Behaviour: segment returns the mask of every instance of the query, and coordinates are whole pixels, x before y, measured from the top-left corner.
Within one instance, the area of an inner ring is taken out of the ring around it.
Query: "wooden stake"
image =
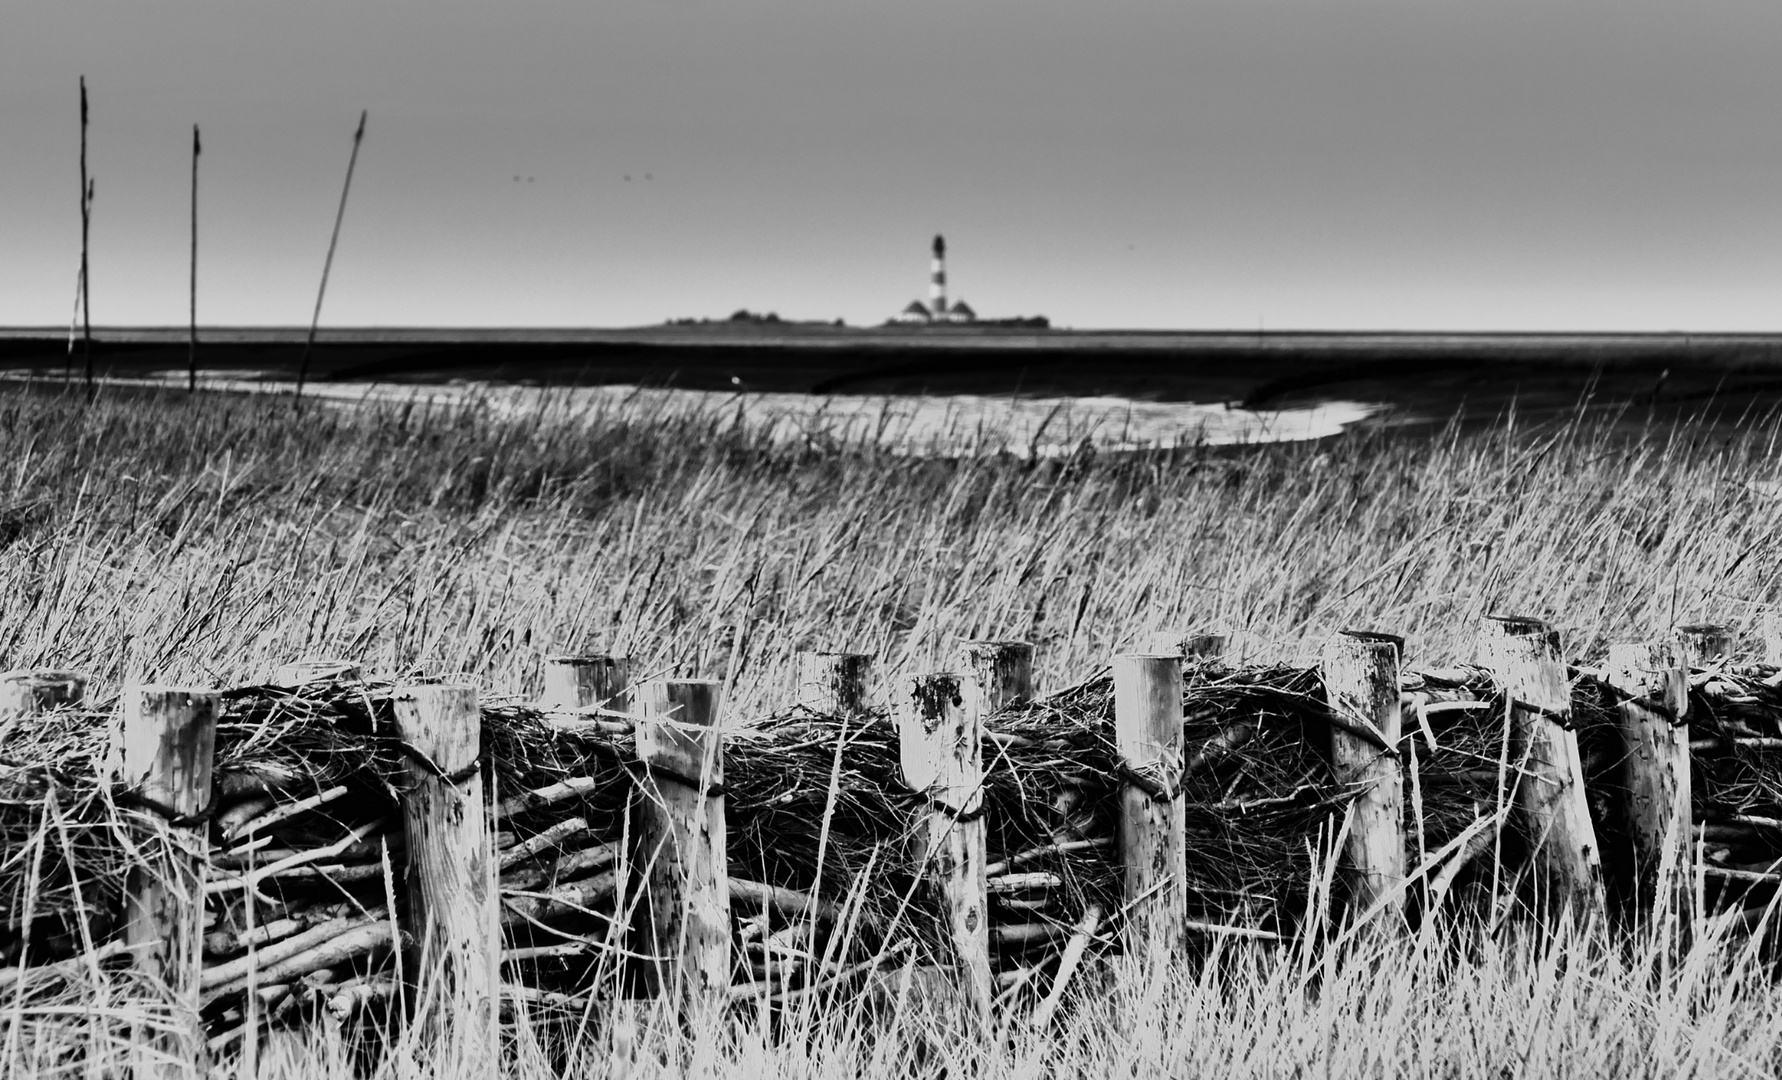
[[[619,712],[629,712],[631,707],[629,658],[605,654],[549,656],[545,658],[543,668],[544,688],[539,703],[544,708],[573,709],[596,706]]]
[[[124,692],[117,785],[127,794],[121,801],[139,806],[155,832],[153,841],[141,846],[145,858],[129,871],[124,888],[123,937],[140,972],[169,993],[176,1005],[189,1014],[191,1028],[186,1037],[154,1037],[155,1047],[139,1046],[136,1075],[183,1076],[196,1069],[201,1041],[198,1014],[202,958],[203,876],[208,854],[207,833],[201,817],[210,800],[218,694],[211,690],[152,685],[131,687]]]
[[[979,692],[960,674],[942,673],[915,677],[898,713],[901,751],[909,786],[928,795],[931,808],[922,856],[925,875],[943,903],[955,961],[967,995],[983,1020],[988,1021],[993,998],[986,877],[986,831],[982,813],[982,718]]]
[[[87,155],[87,138],[89,122],[88,97],[83,74],[80,78],[80,159],[81,191],[81,232],[82,242],[80,272],[81,304],[83,323],[83,355],[85,366],[85,380],[89,402],[96,394],[92,353],[90,311],[90,278],[89,245],[91,208],[93,200],[93,184],[88,172]]]
[[[800,651],[797,656],[796,703],[820,715],[852,717],[865,713],[871,706],[870,688],[875,658],[869,654],[834,652]]]
[[[190,270],[188,364],[189,370],[188,393],[196,393],[196,370],[197,326],[196,317],[198,234],[198,193],[199,159],[201,152],[199,125],[193,124],[190,232]]]
[[[332,682],[357,682],[362,680],[362,671],[360,665],[350,660],[331,658],[309,658],[285,664],[274,670],[270,685],[281,688],[295,689],[317,683]]]
[[[1116,745],[1123,762],[1135,779],[1123,783],[1119,795],[1118,839],[1124,871],[1124,896],[1131,907],[1126,924],[1126,949],[1131,956],[1156,952],[1167,959],[1182,956],[1185,943],[1185,901],[1183,886],[1186,876],[1185,810],[1180,795],[1183,760],[1182,662],[1178,656],[1116,655],[1113,664]]]
[[[1762,620],[1765,655],[1765,664],[1772,667],[1782,666],[1782,620],[1774,607],[1764,609]]]
[[[969,684],[979,695],[978,707],[981,717],[987,717],[1005,707],[1032,700],[1035,695],[1033,669],[1034,647],[1031,643],[1011,641],[967,641],[960,642],[960,669],[969,677]]]
[[[35,715],[61,706],[74,705],[83,702],[87,678],[79,673],[48,669],[28,669],[0,673],[0,722],[15,718]]]
[[[300,363],[293,404],[300,408],[303,389],[308,375],[310,357],[315,339],[327,283],[340,232],[357,157],[365,132],[368,110],[363,110],[355,133],[348,167],[319,287],[317,301]]]
[[[1687,888],[1692,818],[1691,758],[1689,746],[1687,669],[1678,661],[1678,646],[1671,642],[1611,645],[1606,669],[1608,684],[1628,698],[1618,705],[1626,746],[1624,811],[1635,854],[1636,911],[1647,919],[1689,903],[1691,890]],[[1686,914],[1680,925],[1690,924]]]
[[[1677,626],[1675,630],[1680,646],[1679,660],[1686,669],[1701,669],[1730,656],[1735,648],[1731,628],[1717,624],[1691,624]]]
[[[481,715],[476,688],[467,684],[411,684],[399,687],[392,700],[397,733],[408,749],[408,790],[401,795],[407,855],[407,897],[411,945],[404,965],[416,987],[410,1001],[413,1018],[428,1043],[455,1045],[471,1066],[466,1075],[483,1075],[494,1068],[497,1039],[499,897],[494,886],[492,846],[485,811],[480,757]]]
[[[0,741],[16,726],[28,718],[61,706],[78,704],[83,701],[86,682],[85,676],[77,673],[44,669],[34,669],[0,673]]]
[[[1599,848],[1589,810],[1583,766],[1572,721],[1570,692],[1556,632],[1540,619],[1490,615],[1480,631],[1483,664],[1494,671],[1509,699],[1513,755],[1526,763],[1514,796],[1517,817],[1533,851],[1535,911],[1547,920],[1569,910],[1573,918],[1588,920],[1604,915],[1605,896]]]
[[[651,681],[637,688],[637,754],[645,770],[638,778],[642,796],[636,803],[637,864],[644,870],[644,925],[638,928],[636,951],[659,959],[644,967],[646,982],[655,993],[672,995],[683,1018],[693,1020],[725,1005],[731,979],[731,928],[724,796],[717,790],[723,781],[723,750],[719,723],[720,685],[712,680]]]
[[[1331,761],[1337,782],[1359,788],[1352,805],[1346,856],[1351,915],[1369,911],[1400,885],[1405,875],[1403,776],[1396,750],[1400,739],[1401,712],[1399,678],[1403,639],[1349,630],[1332,638],[1325,647],[1320,668],[1331,710],[1377,736],[1375,741],[1333,726],[1331,730]],[[1402,919],[1389,920],[1392,929],[1402,926]]]
[[[1228,643],[1229,635],[1223,631],[1203,631],[1184,633],[1169,631],[1159,631],[1148,636],[1141,652],[1148,655],[1177,655],[1186,660],[1218,660],[1224,656]]]

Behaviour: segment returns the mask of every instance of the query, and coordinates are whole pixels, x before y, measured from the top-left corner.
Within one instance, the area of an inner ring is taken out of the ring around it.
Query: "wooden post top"
[[[362,669],[358,663],[344,658],[306,658],[279,666],[275,671],[271,681],[272,685],[284,688],[294,688],[325,681],[359,681],[362,677]]]
[[[628,665],[629,658],[623,655],[607,653],[588,653],[586,654],[567,654],[549,655],[544,658],[544,664],[549,665],[571,667],[611,667],[617,665]]]
[[[0,673],[0,719],[38,713],[61,706],[78,704],[84,700],[87,680],[81,673],[44,668],[16,670]]]
[[[820,666],[832,669],[852,670],[871,666],[877,659],[875,654],[858,652],[825,650],[799,650],[796,655],[799,663],[806,666]]]
[[[717,705],[722,683],[711,679],[658,679],[639,684],[635,690],[640,718],[656,722],[681,723],[696,726],[718,726]]]
[[[1545,620],[1535,617],[1499,614],[1489,614],[1484,617],[1484,626],[1487,631],[1494,629],[1508,637],[1551,636],[1557,645],[1557,632]]]
[[[982,799],[978,777],[965,778],[961,771],[980,760],[978,746],[963,746],[981,726],[978,695],[970,677],[953,671],[914,676],[907,682],[907,691],[896,712],[903,779],[910,790],[929,791],[961,812],[974,811]]]
[[[909,700],[913,703],[917,715],[925,720],[936,721],[943,717],[948,708],[960,708],[964,703],[964,693],[969,683],[969,677],[963,673],[953,672],[939,672],[914,677],[911,681]]]
[[[32,668],[0,672],[0,682],[9,683],[25,683],[35,687],[47,687],[64,686],[74,690],[84,689],[88,681],[85,675],[77,672],[50,668]]]
[[[795,701],[800,705],[819,713],[845,716],[864,712],[870,707],[872,674],[875,658],[872,654],[852,652],[802,650],[797,655]]]
[[[1674,632],[1681,645],[1683,662],[1689,667],[1704,667],[1732,653],[1734,644],[1734,635],[1731,627],[1713,623],[1695,623],[1674,626]]]
[[[979,656],[1011,654],[1016,655],[1031,655],[1034,649],[1033,644],[1024,640],[1006,639],[975,639],[961,638],[958,644],[966,655]]]
[[[1003,708],[1031,701],[1035,695],[1033,668],[1035,649],[1031,643],[1019,641],[962,640],[958,643],[961,665],[971,681],[971,687],[979,696],[977,704],[980,713],[987,716]]]
[[[1115,655],[1112,664],[1115,694],[1114,709],[1116,740],[1119,751],[1131,768],[1159,766],[1172,773],[1180,770],[1183,715],[1181,657],[1173,654],[1126,654]],[[1165,785],[1173,785],[1178,778],[1171,776]]]
[[[1627,687],[1650,682],[1649,676],[1667,672],[1680,664],[1680,643],[1668,640],[1615,642],[1610,644],[1604,671],[1612,685]]]
[[[539,702],[543,708],[572,710],[590,706],[604,706],[624,712],[628,705],[631,675],[629,658],[612,654],[547,655],[542,661],[543,689]]]
[[[1175,655],[1187,660],[1215,661],[1223,658],[1229,643],[1230,631],[1222,628],[1202,631],[1183,632],[1163,630],[1150,633],[1143,638],[1140,645],[1125,655]]]
[[[1352,628],[1340,631],[1337,636],[1363,642],[1390,644],[1394,648],[1396,660],[1402,664],[1405,648],[1406,640],[1403,636],[1389,633]]]

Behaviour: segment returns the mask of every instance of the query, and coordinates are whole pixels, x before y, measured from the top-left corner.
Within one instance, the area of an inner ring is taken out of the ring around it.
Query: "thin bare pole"
[[[315,338],[327,282],[344,214],[356,159],[364,134],[368,110],[363,110],[355,135],[342,194],[325,262],[316,304],[300,365],[293,407],[300,408],[301,396],[306,379],[311,352]]]
[[[71,377],[74,351],[77,338],[82,307],[81,300],[84,277],[84,270],[77,270],[77,282],[71,310],[71,319],[67,342],[67,360],[65,364],[65,377]]]
[[[196,315],[198,236],[198,178],[201,147],[199,127],[195,122],[193,126],[191,195],[190,284],[190,311],[188,354],[189,378],[188,393],[196,393],[196,362],[197,332]]]
[[[87,139],[89,120],[88,97],[83,74],[80,78],[80,115],[81,129],[80,152],[82,244],[80,277],[83,324],[83,352],[87,393],[90,401],[95,395],[94,374],[91,346],[89,241],[90,229],[90,211],[93,194],[93,185],[88,173],[87,152]]]

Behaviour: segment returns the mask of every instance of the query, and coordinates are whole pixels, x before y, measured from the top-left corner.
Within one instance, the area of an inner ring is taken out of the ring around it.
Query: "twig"
[[[1048,1027],[1062,1000],[1069,983],[1093,938],[1103,913],[1100,905],[1092,903],[1087,907],[1072,936],[1066,944],[1061,957],[1058,971],[1048,992],[1032,1016],[1032,1026],[1036,1028]]]
[[[1041,846],[1021,852],[1008,859],[988,864],[985,868],[985,877],[990,878],[1009,873],[1015,867],[1052,855],[1060,855],[1100,848],[1107,848],[1113,845],[1113,837],[1100,837],[1088,839],[1060,842]]]
[[[250,836],[257,831],[333,801],[346,795],[349,789],[344,785],[338,785],[320,793],[270,811],[242,825],[230,839],[237,840]]]

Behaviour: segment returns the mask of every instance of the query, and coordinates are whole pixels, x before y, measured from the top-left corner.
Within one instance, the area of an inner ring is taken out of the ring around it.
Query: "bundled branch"
[[[239,1038],[252,992],[259,1017],[371,1017],[399,1002],[408,871],[400,811],[415,751],[394,735],[391,683],[344,680],[300,687],[246,686],[223,693],[208,830],[203,1005],[214,1041]],[[902,785],[896,726],[883,714],[835,717],[800,708],[726,734],[725,787],[737,998],[791,1000],[867,977],[893,955],[944,956],[936,900],[922,880],[927,803]],[[624,986],[641,958],[626,931],[637,899],[627,816],[644,791],[629,721],[604,711],[595,724],[508,699],[483,703],[481,761],[498,850],[503,972],[511,1002],[554,1009]],[[1335,779],[1328,762],[1331,731],[1354,723],[1331,712],[1315,669],[1189,667],[1183,682],[1185,752],[1179,792],[1187,817],[1187,916],[1190,936],[1287,940],[1304,931],[1316,871],[1354,793]],[[998,986],[1052,1003],[1081,960],[1116,941],[1128,906],[1115,841],[1118,788],[1129,781],[1114,745],[1112,678],[1104,672],[1046,698],[1008,707],[987,718],[983,757],[990,933]],[[152,811],[114,793],[108,779],[110,703],[50,711],[0,733],[0,979],[45,994],[120,962],[113,940],[121,883],[157,832]],[[1509,701],[1487,670],[1463,668],[1404,675],[1402,739],[1389,748],[1406,767],[1406,837],[1418,856],[1460,841],[1468,853],[1443,872],[1435,895],[1463,905],[1485,866],[1480,836],[1514,860],[1518,837],[1482,829],[1519,779],[1504,733]],[[1720,892],[1738,899],[1782,881],[1782,677],[1772,670],[1715,668],[1693,677],[1691,728],[1697,742],[1696,822]],[[1573,670],[1573,712],[1607,860],[1618,845],[1610,806],[1621,756],[1615,694],[1590,671]]]

